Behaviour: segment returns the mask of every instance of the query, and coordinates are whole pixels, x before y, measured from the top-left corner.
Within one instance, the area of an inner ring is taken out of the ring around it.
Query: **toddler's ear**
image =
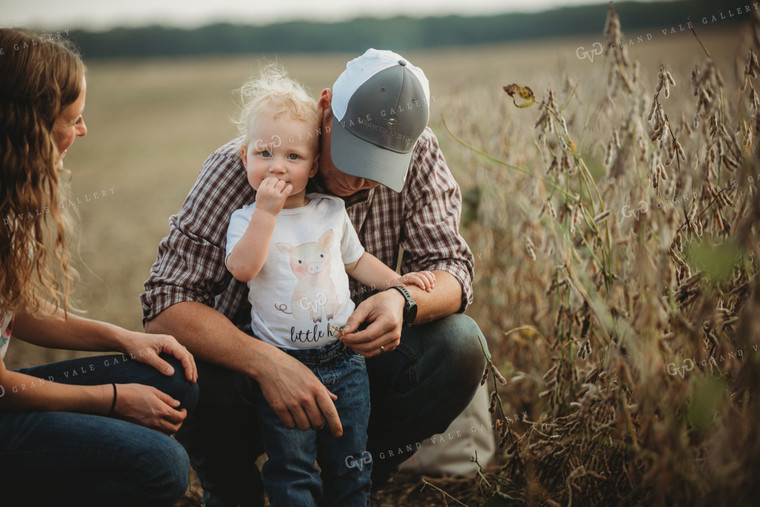
[[[248,147],[244,145],[244,146],[241,147],[241,154],[242,162],[245,168],[247,169],[247,155]]]
[[[309,178],[313,178],[316,174],[318,172],[319,166],[319,161],[320,155],[318,152],[314,160],[312,167],[309,173]]]

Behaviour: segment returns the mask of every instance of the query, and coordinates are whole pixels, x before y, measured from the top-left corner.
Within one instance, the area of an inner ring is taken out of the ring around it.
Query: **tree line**
[[[362,18],[333,23],[294,21],[258,26],[227,23],[217,23],[191,29],[155,25],[131,28],[118,28],[103,32],[71,30],[70,37],[80,48],[85,58],[134,58],[164,56],[190,56],[257,53],[361,52],[368,47],[384,47],[402,51],[429,48],[476,45],[514,41],[599,33],[607,15],[608,5],[566,7],[538,13],[515,13],[467,17],[455,15],[419,18],[401,16],[388,19]],[[623,30],[629,32],[651,28],[659,28],[715,15],[734,6],[732,1],[680,0],[668,2],[623,2],[615,5],[623,24]],[[725,23],[749,20],[749,16],[731,16]]]

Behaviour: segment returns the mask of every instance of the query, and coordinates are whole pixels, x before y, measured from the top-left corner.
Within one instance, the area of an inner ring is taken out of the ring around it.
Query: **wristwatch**
[[[405,299],[405,303],[403,311],[403,325],[406,327],[411,327],[413,324],[417,314],[417,306],[415,302],[412,298],[409,292],[405,287],[401,286],[393,286],[389,288],[395,289],[401,293]]]

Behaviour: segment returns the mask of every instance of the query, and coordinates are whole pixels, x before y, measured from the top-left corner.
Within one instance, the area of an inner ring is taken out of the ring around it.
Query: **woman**
[[[70,265],[65,236],[69,227],[65,208],[59,207],[63,157],[76,138],[88,132],[82,116],[86,93],[85,68],[79,56],[64,40],[45,40],[21,29],[0,29],[0,219],[0,358],[4,355],[11,336],[40,346],[81,350],[118,351],[124,354],[85,358],[11,371],[0,360],[0,503],[4,505],[172,505],[187,489],[189,466],[185,450],[167,435],[175,433],[197,400],[197,371],[191,354],[171,336],[139,333],[66,313],[75,272]]]

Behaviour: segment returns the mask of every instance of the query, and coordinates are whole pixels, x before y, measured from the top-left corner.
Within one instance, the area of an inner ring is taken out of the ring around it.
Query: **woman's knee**
[[[162,353],[161,358],[167,361],[173,367],[174,371],[173,375],[165,379],[165,383],[162,388],[165,392],[181,402],[180,407],[191,411],[197,404],[199,395],[199,388],[197,383],[189,382],[186,377],[184,368],[180,361],[173,356]]]

